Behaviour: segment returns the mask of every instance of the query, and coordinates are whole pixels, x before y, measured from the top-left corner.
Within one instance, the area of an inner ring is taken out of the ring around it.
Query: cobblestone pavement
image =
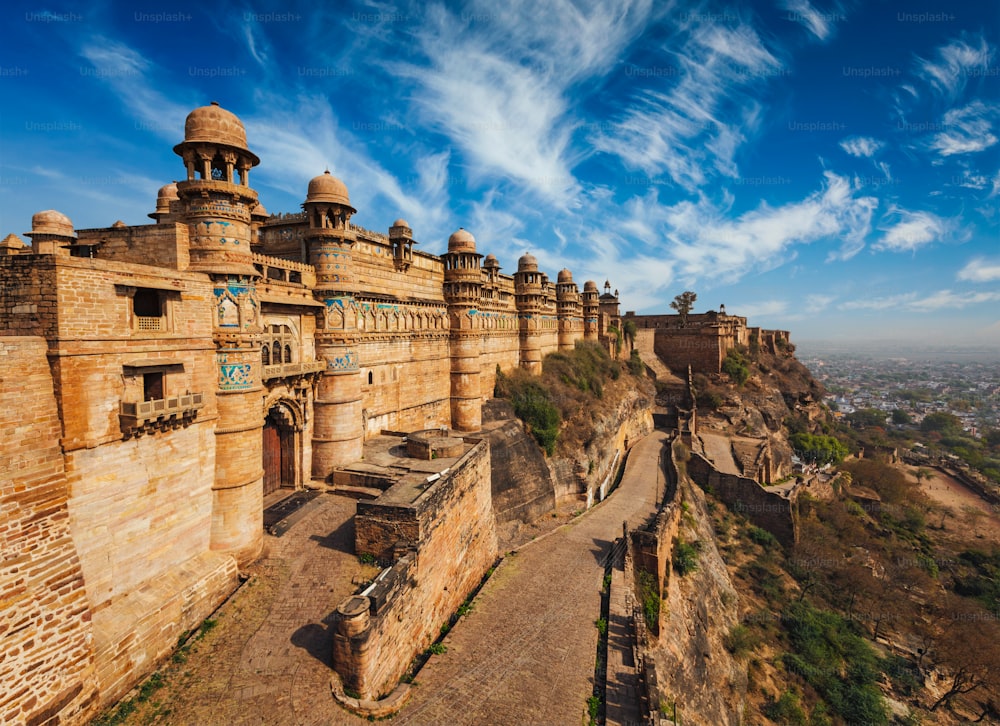
[[[432,656],[418,676],[414,696],[392,723],[420,726],[436,724],[575,726],[583,721],[587,697],[591,696],[598,635],[595,622],[600,613],[600,593],[604,572],[603,561],[614,539],[622,535],[622,523],[639,524],[654,510],[657,458],[666,434],[658,430],[635,445],[621,484],[615,493],[591,512],[507,557],[477,597],[471,614],[459,621],[446,638],[447,653]]]
[[[445,641],[447,653],[432,656],[418,675],[411,700],[391,722],[411,726],[528,724],[570,726],[581,723],[592,688],[604,558],[615,538],[621,536],[623,521],[641,522],[653,509],[657,457],[664,435],[656,431],[634,446],[621,486],[612,497],[589,512],[508,556],[478,595],[472,612],[457,623]],[[324,502],[281,538],[267,537],[267,555],[252,568],[253,578],[217,613],[215,627],[195,643],[185,661],[168,666],[161,686],[125,720],[125,724],[240,725],[351,726],[369,723],[342,710],[330,695],[331,612],[355,589],[350,576],[361,568],[353,552],[355,500],[325,493]]]

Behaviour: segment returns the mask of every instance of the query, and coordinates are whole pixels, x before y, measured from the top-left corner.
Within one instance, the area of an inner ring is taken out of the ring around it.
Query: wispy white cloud
[[[917,74],[928,82],[941,94],[955,98],[963,90],[972,72],[985,70],[996,53],[983,36],[965,38],[955,39],[937,49],[933,59],[916,58]]]
[[[944,114],[943,123],[944,130],[934,135],[929,144],[930,148],[942,156],[977,153],[991,147],[997,143],[998,138],[993,132],[994,123],[1000,116],[1000,104],[987,104],[980,100],[976,100],[963,107],[952,109]]]
[[[1000,291],[971,292],[955,292],[949,289],[943,289],[921,297],[914,292],[881,297],[861,298],[841,303],[838,307],[843,310],[890,310],[919,313],[929,313],[941,310],[966,308],[972,306],[1000,301]]]
[[[789,301],[774,299],[772,300],[744,303],[739,304],[738,309],[738,314],[755,320],[762,318],[773,317],[785,317],[789,309]]]
[[[728,207],[720,207],[704,198],[696,202],[683,201],[670,206],[659,206],[655,189],[626,206],[623,214],[634,221],[629,232],[655,243],[663,256],[669,259],[676,274],[684,283],[698,281],[732,282],[751,272],[771,269],[793,258],[796,246],[826,239],[840,241],[840,249],[830,254],[830,259],[847,259],[862,249],[878,202],[875,198],[864,195],[846,178],[827,171],[823,187],[802,200],[774,207],[764,203],[752,210],[731,218]]]
[[[959,280],[975,282],[991,282],[1000,280],[1000,258],[991,258],[977,257],[972,259],[958,272],[957,277]]]
[[[683,30],[664,49],[675,62],[661,74],[679,79],[668,92],[646,86],[634,96],[610,130],[596,135],[592,139],[595,149],[618,156],[627,167],[652,175],[666,172],[674,183],[691,191],[703,186],[710,176],[738,176],[734,155],[759,124],[763,108],[749,90],[764,79],[781,73],[784,67],[747,24],[731,27],[704,21]]]
[[[822,312],[826,310],[836,298],[837,296],[820,294],[811,294],[806,297],[805,302],[805,313],[814,314]]]
[[[954,234],[954,222],[925,211],[911,211],[896,207],[891,207],[878,228],[883,234],[873,246],[874,249],[898,252],[912,251],[936,241],[945,241]]]
[[[568,204],[580,189],[571,171],[581,154],[571,147],[572,136],[579,122],[571,112],[568,90],[585,79],[606,73],[649,16],[651,6],[648,0],[597,0],[583,4],[564,1],[540,4],[519,0],[501,10],[486,1],[465,6],[461,15],[437,3],[427,6],[422,23],[413,34],[428,64],[391,63],[387,66],[396,76],[416,84],[412,97],[424,122],[445,135],[463,152],[470,176],[477,179],[509,178],[554,204]]]
[[[95,36],[84,43],[79,54],[94,67],[94,76],[108,85],[123,104],[136,119],[137,127],[153,132],[159,137],[176,141],[179,130],[183,129],[185,116],[191,109],[191,105],[178,103],[165,94],[157,90],[156,67],[141,54],[125,44],[100,36]]]
[[[807,0],[786,0],[782,4],[788,13],[787,19],[800,23],[820,41],[826,41],[831,35],[835,27],[834,23],[844,17],[841,13],[825,13],[818,10]]]
[[[853,136],[843,139],[840,143],[841,148],[849,154],[856,157],[867,158],[873,157],[884,145],[884,143],[871,137],[859,136]]]

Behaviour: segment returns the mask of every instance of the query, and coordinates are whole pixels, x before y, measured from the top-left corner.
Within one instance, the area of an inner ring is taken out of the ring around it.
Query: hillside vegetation
[[[510,400],[516,414],[524,423],[528,431],[549,456],[555,455],[557,450],[570,452],[586,447],[590,442],[594,421],[600,409],[614,406],[626,392],[638,387],[652,392],[652,384],[645,376],[645,369],[635,357],[627,363],[616,361],[597,343],[578,341],[572,351],[552,353],[543,359],[541,376],[535,376],[520,368],[505,374],[498,369],[494,396]]]

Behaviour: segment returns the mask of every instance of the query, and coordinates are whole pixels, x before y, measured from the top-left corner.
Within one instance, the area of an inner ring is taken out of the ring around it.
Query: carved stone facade
[[[472,233],[459,229],[442,257],[422,252],[406,220],[395,220],[384,235],[355,225],[347,186],[327,171],[308,182],[301,212],[269,215],[250,184],[250,170],[261,162],[251,151],[239,118],[214,104],[191,111],[175,153],[183,159],[184,178],[160,189],[150,225],[75,230],[67,216],[49,209],[33,216],[30,248],[10,234],[0,244],[0,333],[20,342],[0,347],[4,360],[0,391],[14,390],[21,371],[39,386],[17,406],[22,421],[44,416],[37,427],[4,427],[0,465],[0,533],[4,551],[0,630],[28,621],[41,633],[51,619],[77,618],[64,635],[65,654],[41,654],[38,644],[5,654],[8,675],[24,688],[0,699],[0,721],[42,715],[76,723],[119,698],[235,587],[239,568],[257,558],[263,546],[262,512],[266,496],[320,479],[361,458],[363,443],[384,430],[480,429],[482,401],[491,397],[497,369],[539,369],[543,356],[586,339],[614,343],[606,331],[618,321],[618,297],[587,281],[582,295],[566,269],[553,284],[529,254],[519,260],[516,275],[502,275],[497,257],[479,254]],[[52,568],[35,579],[70,583],[48,598],[7,596],[33,586],[20,565],[7,565],[7,554],[34,548],[31,527],[11,527],[42,500],[42,488],[53,504],[37,514],[58,522]],[[18,451],[26,446],[43,453],[53,470],[36,480],[22,471]]]

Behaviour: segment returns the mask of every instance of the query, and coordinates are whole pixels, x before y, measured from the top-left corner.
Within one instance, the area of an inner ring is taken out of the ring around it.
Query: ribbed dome
[[[224,144],[241,149],[247,150],[247,141],[245,129],[241,121],[235,114],[220,107],[215,101],[209,105],[197,108],[189,113],[185,122],[185,142],[207,142]]]
[[[570,270],[565,268],[559,272],[557,276],[557,283],[569,283],[573,282],[572,274]]]
[[[595,281],[591,280],[587,280],[584,285],[584,292],[598,292],[598,287]]]
[[[307,193],[306,202],[323,202],[340,204],[351,208],[347,186],[327,170],[322,174],[312,179],[309,183]]]
[[[521,257],[518,262],[518,272],[533,271],[538,271],[538,263],[536,258],[529,253],[527,253]]]
[[[448,253],[476,253],[475,237],[464,228],[460,228],[450,236],[448,242]]]
[[[31,234],[53,234],[70,237],[75,236],[72,222],[66,215],[54,210],[45,210],[34,214],[32,218],[32,230]]]
[[[499,268],[500,266],[497,258],[492,254],[488,254],[485,258],[483,264],[483,268]]]

